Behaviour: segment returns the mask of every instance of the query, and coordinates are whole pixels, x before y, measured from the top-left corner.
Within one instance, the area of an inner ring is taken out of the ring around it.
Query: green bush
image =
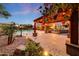
[[[31,56],[46,56],[44,54],[44,50],[40,45],[40,44],[35,42],[29,38],[28,37],[28,41],[26,45],[26,50],[25,48],[26,55]],[[50,53],[49,56],[52,56]]]
[[[32,56],[42,56],[43,54],[43,48],[38,44],[40,43],[37,43],[28,38],[28,44],[26,46],[26,50],[25,50],[27,54],[27,55]]]

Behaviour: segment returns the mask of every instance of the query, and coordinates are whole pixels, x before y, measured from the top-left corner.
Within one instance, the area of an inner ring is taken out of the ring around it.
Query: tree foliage
[[[7,18],[12,15],[5,9],[5,8],[1,3],[0,6],[0,17],[4,17]]]
[[[11,25],[2,25],[1,27],[5,34],[8,35],[9,35],[15,32],[16,29],[15,29],[14,25],[10,24]]]
[[[44,3],[42,7],[41,5],[38,9],[42,15],[47,15],[52,16],[58,14],[60,12],[64,11],[64,12],[69,8],[73,9],[72,10],[79,7],[79,4],[75,3],[74,4],[72,3],[73,4],[65,3]]]

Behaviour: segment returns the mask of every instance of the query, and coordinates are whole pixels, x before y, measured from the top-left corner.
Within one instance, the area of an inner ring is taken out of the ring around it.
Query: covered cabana
[[[65,22],[69,21],[70,14],[71,14],[70,10],[69,10],[65,12],[61,12],[51,17],[47,15],[46,16],[42,16],[34,20],[34,31],[35,33],[37,28],[36,27],[38,23],[41,23],[42,27],[42,29],[43,31],[45,26],[46,27],[50,25],[48,24],[54,23],[61,22],[64,26]],[[55,18],[56,18],[56,19],[55,20]]]
[[[66,42],[66,52],[70,55],[78,55],[79,57],[79,41],[78,34],[79,34],[78,30],[78,26],[79,22],[78,24],[79,14],[79,8],[77,7],[78,8],[73,10],[73,11],[70,9],[64,12],[60,13],[58,13],[56,19],[51,18],[47,16],[43,16],[34,20],[34,33],[36,33],[36,24],[39,23],[46,24],[44,21],[45,18],[50,18],[50,21],[49,19],[47,23],[53,23],[61,21],[62,23],[66,23],[64,22],[68,20],[70,21],[70,26],[69,24],[70,30],[69,29],[70,35],[70,42]],[[67,19],[68,15],[70,18],[71,19]],[[65,18],[64,16],[65,14],[66,16]],[[67,20],[64,19],[66,18]],[[72,11],[72,12],[71,13],[71,11]]]

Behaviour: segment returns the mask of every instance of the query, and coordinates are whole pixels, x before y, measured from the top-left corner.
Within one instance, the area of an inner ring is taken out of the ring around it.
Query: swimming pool
[[[26,34],[31,35],[33,32],[33,30],[22,30],[22,35],[25,36]],[[21,33],[21,31],[19,30],[14,34],[16,35],[20,35]]]

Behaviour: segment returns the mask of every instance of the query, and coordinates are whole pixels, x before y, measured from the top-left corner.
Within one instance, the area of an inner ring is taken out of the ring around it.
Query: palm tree
[[[10,23],[12,24],[4,25],[1,27],[3,30],[5,35],[8,35],[8,44],[11,44],[14,40],[13,39],[13,35],[16,30],[15,25],[15,23]]]
[[[8,30],[7,34],[8,32],[8,44],[10,44],[14,41],[13,36],[14,32],[16,32],[16,30],[15,23],[12,23],[8,26],[10,27],[6,30]]]
[[[8,43],[9,45],[12,41],[12,39],[14,31],[14,22],[13,24],[6,26],[2,27],[2,28],[8,36]],[[0,17],[2,17],[7,18],[11,16],[9,12],[8,14],[8,10],[7,12],[5,8],[1,3],[0,6]]]
[[[8,14],[8,10],[7,12],[5,8],[1,3],[0,6],[0,17],[2,17],[7,18],[11,16],[9,12]]]

